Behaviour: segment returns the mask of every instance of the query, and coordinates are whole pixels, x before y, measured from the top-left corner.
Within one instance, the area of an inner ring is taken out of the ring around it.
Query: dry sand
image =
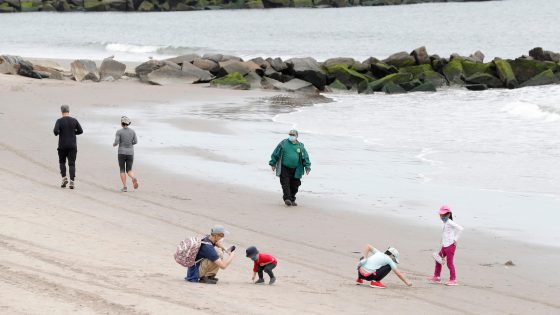
[[[424,279],[434,270],[431,253],[437,246],[440,230],[415,226],[383,215],[384,208],[357,209],[374,213],[368,216],[349,212],[342,200],[334,202],[302,194],[300,208],[284,208],[278,194],[196,180],[149,167],[137,156],[135,166],[141,181],[140,190],[120,194],[115,150],[94,143],[88,134],[88,117],[80,116],[80,111],[96,106],[150,106],[156,103],[181,99],[187,104],[205,101],[220,101],[271,94],[210,89],[198,86],[149,86],[132,80],[109,83],[78,83],[70,81],[34,80],[16,76],[0,75],[0,289],[0,314],[258,314],[355,314],[378,313],[407,314],[560,314],[559,250],[513,242],[489,236],[468,227],[458,245],[456,262],[460,287],[429,285]],[[178,242],[184,237],[206,232],[216,222],[225,225],[231,232],[225,243],[239,246],[238,255],[227,270],[220,272],[218,286],[186,283],[183,279],[185,270],[174,262],[172,255]],[[60,189],[55,138],[52,130],[61,103],[68,103],[84,127],[85,133],[79,137],[77,190]],[[355,286],[357,254],[366,242],[382,249],[391,244],[401,250],[401,270],[414,282],[414,287],[406,287],[392,274],[386,278],[387,290]],[[250,281],[252,264],[243,254],[245,247],[254,245],[278,257],[277,284],[273,286],[255,286]],[[515,267],[503,266],[507,260],[513,260]],[[195,126],[204,130],[214,130],[211,126]]]

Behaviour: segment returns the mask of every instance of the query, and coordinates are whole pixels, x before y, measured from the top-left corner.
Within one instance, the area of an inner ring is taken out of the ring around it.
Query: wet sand
[[[95,107],[134,105],[140,107],[179,100],[187,104],[210,101],[222,101],[272,95],[264,92],[210,89],[204,86],[150,86],[131,80],[108,83],[77,83],[72,81],[34,80],[16,76],[0,75],[0,232],[0,314],[100,314],[209,314],[213,313],[254,314],[266,312],[276,314],[357,314],[389,312],[395,314],[557,314],[560,310],[560,277],[556,271],[560,258],[560,250],[524,244],[489,236],[467,227],[458,245],[456,260],[459,288],[427,284],[425,279],[433,270],[431,252],[436,249],[440,235],[440,229],[418,227],[384,215],[384,208],[374,206],[368,211],[380,215],[365,215],[343,211],[347,206],[343,200],[333,201],[302,194],[299,208],[284,208],[279,194],[199,180],[155,169],[136,156],[135,168],[141,181],[140,190],[120,194],[116,152],[110,145],[102,147],[88,135],[88,117],[79,113]],[[176,244],[184,237],[204,233],[215,223],[224,224],[231,232],[225,243],[238,246],[238,255],[228,269],[220,272],[218,286],[186,283],[183,279],[185,270],[172,259]],[[401,269],[415,284],[407,288],[392,274],[385,279],[386,291],[354,285],[356,261],[365,242],[382,249],[390,245],[401,251]],[[77,190],[60,189],[56,148],[57,138],[51,133],[62,102],[70,104],[73,115],[79,118],[86,133],[78,137]],[[251,244],[278,257],[277,284],[273,286],[256,286],[251,283],[252,264],[242,253]],[[212,130],[212,126],[195,126],[204,130]],[[504,266],[511,259],[516,266]],[[193,128],[186,120],[184,128]]]

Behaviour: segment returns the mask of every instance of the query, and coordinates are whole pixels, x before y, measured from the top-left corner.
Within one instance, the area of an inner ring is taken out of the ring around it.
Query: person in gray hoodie
[[[121,116],[121,124],[122,128],[116,132],[115,140],[112,147],[118,146],[118,161],[120,169],[120,176],[123,186],[120,192],[127,192],[127,174],[132,180],[134,189],[137,189],[139,185],[138,179],[136,178],[132,168],[134,157],[134,147],[137,143],[137,139],[135,131],[129,127],[131,120],[125,116]]]

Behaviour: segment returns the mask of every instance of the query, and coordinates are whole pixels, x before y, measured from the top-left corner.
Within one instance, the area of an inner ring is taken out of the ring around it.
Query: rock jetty
[[[412,4],[431,2],[459,2],[490,1],[488,0],[0,0],[0,13],[51,11],[67,12],[72,11],[134,11],[141,12],[164,11],[182,11],[205,10],[228,9],[252,9],[275,8],[317,8],[340,7],[363,6],[376,6],[389,5]]]
[[[111,81],[134,78],[148,84],[160,85],[208,83],[214,87],[237,89],[262,89],[295,92],[314,93],[339,91],[369,94],[380,92],[391,94],[413,92],[434,92],[441,88],[454,87],[477,91],[489,89],[512,89],[525,87],[560,83],[560,54],[537,47],[530,50],[528,54],[515,59],[503,59],[499,58],[486,62],[484,54],[478,51],[468,56],[453,54],[447,58],[428,54],[426,47],[420,47],[410,52],[398,52],[382,60],[372,57],[362,61],[347,57],[333,58],[320,62],[310,57],[283,60],[279,58],[255,58],[247,61],[235,56],[216,54],[207,54],[202,56],[195,54],[185,55],[163,60],[150,60],[138,65],[133,73],[127,72],[124,64],[110,58],[103,60],[99,68],[95,62],[90,60],[76,60],[71,63],[71,68],[68,72],[50,61],[28,61],[18,56],[0,55],[0,73],[25,76],[37,79],[48,79],[84,81]]]

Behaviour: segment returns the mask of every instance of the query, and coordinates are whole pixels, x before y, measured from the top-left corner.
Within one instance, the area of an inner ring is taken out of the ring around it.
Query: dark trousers
[[[75,148],[67,149],[63,149],[59,148],[58,151],[60,170],[61,175],[62,177],[66,177],[66,160],[68,160],[68,164],[70,176],[70,180],[74,180],[75,176],[75,164],[77,153],[77,149]]]
[[[120,173],[127,173],[131,171],[132,170],[133,160],[134,159],[133,155],[118,154],[118,160],[120,171]]]
[[[301,184],[301,180],[296,178],[295,177],[296,168],[288,168],[282,165],[281,167],[280,180],[283,192],[283,200],[288,200],[292,201],[292,202],[296,200],[296,195]]]
[[[259,266],[257,267],[257,271],[259,278],[259,279],[263,279],[264,275],[263,272],[266,272],[269,276],[270,278],[274,278],[274,275],[272,271],[276,266],[276,264],[271,264],[273,263],[263,266]]]
[[[371,274],[372,275],[366,276],[362,275],[358,270],[358,278],[361,279],[369,281],[380,281],[390,273],[391,269],[390,265],[386,265],[381,267]]]

